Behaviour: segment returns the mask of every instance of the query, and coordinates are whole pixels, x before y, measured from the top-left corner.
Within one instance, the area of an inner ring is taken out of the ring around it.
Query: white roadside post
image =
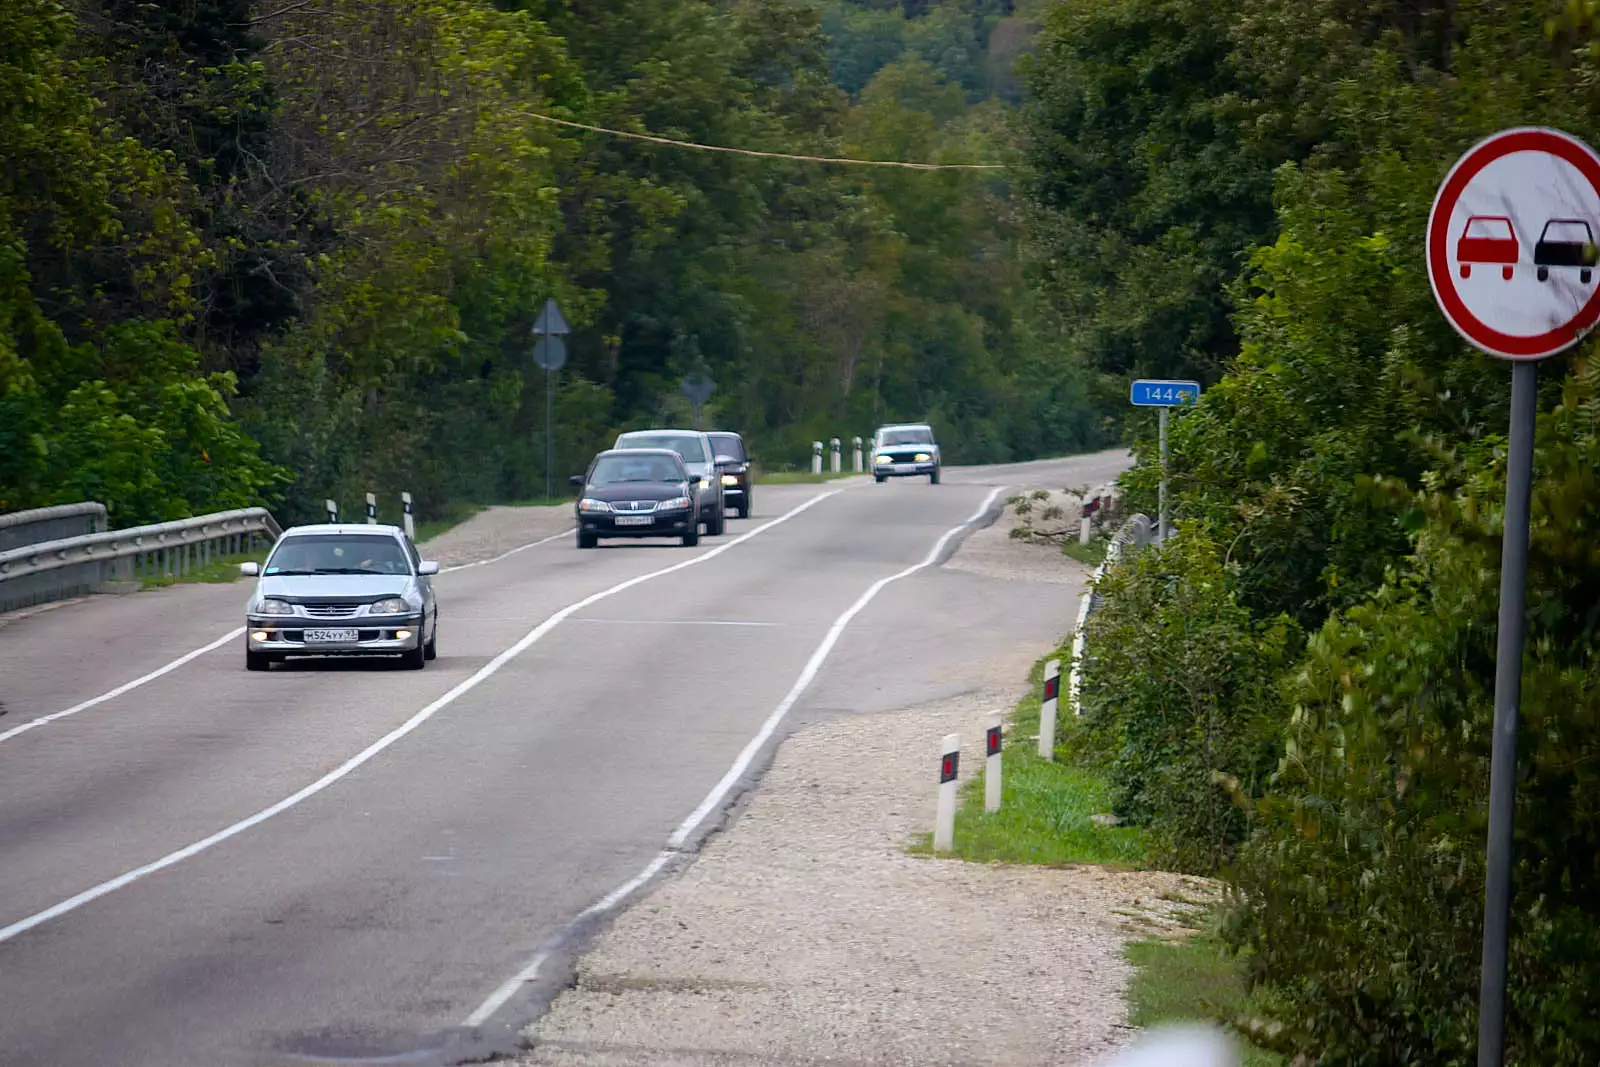
[[[940,765],[939,789],[933,845],[936,852],[949,851],[953,848],[953,836],[957,794],[957,781],[960,749],[959,734],[951,733],[944,738]]]
[[[830,442],[831,458],[831,472],[838,475],[841,471],[841,440],[837,437],[833,437]]]
[[[853,441],[854,450],[853,453],[853,468],[855,473],[861,473],[863,469],[863,442],[861,436],[854,436]]]
[[[409,492],[401,492],[403,511],[403,521],[404,529],[408,539],[414,540],[415,532],[413,510],[413,498]]]
[[[376,494],[369,492],[365,495],[366,503],[366,520],[367,524],[377,524],[377,507]]]
[[[1081,716],[1081,684],[1084,654],[1086,645],[1086,627],[1091,608],[1094,585],[1105,572],[1107,563],[1102,562],[1091,579],[1089,586],[1082,595],[1073,637],[1072,658],[1069,675],[1069,707],[1075,716]]]
[[[325,508],[329,523],[337,523],[338,519],[338,506],[335,500],[330,498],[325,500]]]
[[[1090,544],[1092,528],[1092,509],[1089,501],[1086,496],[1082,501],[1080,525],[1080,545],[1086,546]]]
[[[1046,666],[1043,684],[1041,714],[1038,738],[1038,755],[1048,761],[1053,760],[1060,675],[1060,661],[1051,659]]]
[[[1000,714],[996,713],[989,716],[986,726],[985,811],[991,813],[998,812],[1001,806],[1002,786],[1002,721]]]
[[[821,440],[813,442],[812,474],[822,474],[822,452],[823,446]]]

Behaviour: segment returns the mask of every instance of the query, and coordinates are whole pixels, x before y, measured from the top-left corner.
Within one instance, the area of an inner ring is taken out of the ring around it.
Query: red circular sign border
[[[1450,324],[1469,342],[1495,356],[1518,361],[1532,361],[1553,356],[1578,341],[1580,333],[1600,320],[1600,288],[1565,325],[1540,335],[1520,336],[1502,333],[1477,320],[1457,293],[1448,262],[1449,222],[1457,201],[1471,179],[1491,162],[1519,151],[1539,151],[1562,158],[1578,169],[1600,195],[1600,158],[1587,144],[1563,132],[1545,128],[1529,127],[1503,130],[1478,143],[1461,157],[1441,184],[1429,216],[1427,250],[1429,277],[1436,299]],[[1448,209],[1439,210],[1448,201]]]

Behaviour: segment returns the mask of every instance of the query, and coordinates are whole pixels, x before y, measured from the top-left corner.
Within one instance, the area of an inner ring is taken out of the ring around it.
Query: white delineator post
[[[822,452],[823,446],[821,441],[814,441],[813,450],[812,474],[822,474]]]
[[[403,508],[403,523],[405,532],[408,538],[414,540],[414,532],[413,500],[410,492],[402,492],[401,496]]]
[[[957,794],[957,783],[960,749],[959,735],[952,733],[944,737],[940,766],[939,787],[933,845],[935,851],[950,851],[953,847],[953,836]]]
[[[1000,714],[996,713],[990,716],[986,724],[985,812],[996,813],[1001,808],[1002,786],[1002,720]]]
[[[328,523],[336,523],[338,520],[338,506],[335,500],[330,498],[325,500],[325,508],[328,518]]]
[[[831,469],[832,473],[837,474],[841,472],[841,440],[837,437],[833,437],[830,442],[831,458]]]
[[[376,495],[370,492],[365,495],[366,503],[366,512],[367,516],[366,520],[368,524],[377,524],[377,506]]]
[[[1055,733],[1060,676],[1060,661],[1052,660],[1046,664],[1043,686],[1043,694],[1038,742],[1038,755],[1045,760],[1053,760]]]
[[[854,450],[853,453],[853,469],[855,473],[861,473],[863,469],[863,439],[859,436],[854,436],[853,441]]]
[[[1092,519],[1092,509],[1089,501],[1086,497],[1082,502],[1080,526],[1080,545],[1086,546],[1091,542]]]

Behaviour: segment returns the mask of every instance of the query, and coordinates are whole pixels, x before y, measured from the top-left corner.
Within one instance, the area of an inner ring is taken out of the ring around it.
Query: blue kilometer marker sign
[[[1154,406],[1159,407],[1190,406],[1197,402],[1201,391],[1199,382],[1167,380],[1136,380],[1132,383],[1130,400],[1133,406]]]

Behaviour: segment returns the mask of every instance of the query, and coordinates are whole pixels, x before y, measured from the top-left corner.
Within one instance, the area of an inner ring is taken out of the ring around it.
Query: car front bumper
[[[247,619],[246,645],[253,652],[282,654],[390,655],[415,650],[422,641],[422,615],[387,615],[358,617],[347,619],[319,619],[278,616]],[[355,638],[324,641],[306,640],[306,630],[337,631],[355,631]],[[398,637],[398,631],[408,631],[407,637]]]
[[[874,464],[873,472],[876,477],[898,477],[925,476],[938,471],[938,462],[933,460],[918,462],[914,461]]]
[[[578,524],[581,532],[599,537],[615,538],[626,537],[667,537],[680,536],[690,529],[690,511],[686,509],[676,509],[668,512],[658,511],[647,515],[652,521],[648,524],[628,524],[618,525],[617,520],[644,516],[610,513],[584,513],[579,515]]]

